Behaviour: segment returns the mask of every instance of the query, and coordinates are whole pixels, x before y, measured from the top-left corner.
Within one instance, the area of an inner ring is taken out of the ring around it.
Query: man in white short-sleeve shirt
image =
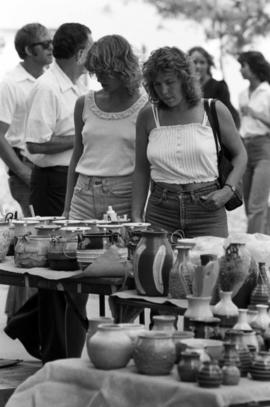
[[[28,99],[29,111],[26,123],[26,140],[28,152],[28,157],[34,164],[31,182],[31,202],[37,215],[44,216],[57,216],[63,213],[66,188],[67,172],[72,152],[75,133],[73,116],[75,104],[78,97],[90,90],[86,85],[84,64],[89,50],[92,44],[91,32],[86,26],[75,23],[66,23],[59,27],[53,38],[53,53],[55,61],[44,75],[36,83]]]
[[[0,84],[0,156],[8,167],[10,192],[13,198],[20,204],[22,212],[24,216],[31,216],[29,206],[31,167],[31,163],[27,160],[25,152],[24,132],[26,113],[26,100],[34,85],[38,77],[42,75],[44,71],[44,67],[52,62],[52,40],[48,29],[42,25],[37,23],[32,23],[24,26],[17,31],[15,37],[15,47],[18,54],[22,61],[11,71],[6,74]]]

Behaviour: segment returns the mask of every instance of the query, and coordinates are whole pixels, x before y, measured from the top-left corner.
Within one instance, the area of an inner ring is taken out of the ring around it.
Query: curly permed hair
[[[108,35],[101,38],[93,44],[89,52],[86,64],[85,65],[91,76],[97,73],[110,74],[115,72],[119,76],[121,81],[127,89],[130,95],[135,94],[140,86],[142,77],[137,56],[135,55],[129,42],[123,37],[119,35]]]
[[[198,104],[202,96],[199,82],[194,71],[194,66],[189,56],[176,47],[170,47],[166,46],[153,51],[147,61],[143,65],[143,71],[144,85],[149,95],[150,101],[160,106],[164,105],[156,93],[154,87],[154,82],[159,72],[173,72],[180,78],[183,93],[189,107],[193,107]]]
[[[238,61],[242,66],[245,63],[247,63],[250,69],[257,78],[261,81],[266,81],[270,84],[270,65],[261,52],[255,51],[247,51],[239,54]]]

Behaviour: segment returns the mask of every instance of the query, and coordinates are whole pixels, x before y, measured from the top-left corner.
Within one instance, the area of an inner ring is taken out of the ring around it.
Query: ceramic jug
[[[259,270],[257,278],[257,283],[251,294],[250,303],[251,306],[255,306],[258,304],[264,304],[268,305],[269,299],[270,299],[269,292],[269,283],[265,267],[265,263],[261,262],[259,264]]]
[[[134,268],[134,279],[137,292],[142,295],[153,296],[168,296],[169,276],[173,263],[173,252],[167,237],[167,233],[163,231],[149,230],[141,231],[141,238],[135,251],[133,260]]]

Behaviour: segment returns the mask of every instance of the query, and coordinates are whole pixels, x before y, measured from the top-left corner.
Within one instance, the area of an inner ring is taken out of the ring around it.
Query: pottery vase
[[[135,348],[133,354],[133,358],[137,369],[139,373],[150,375],[166,375],[170,373],[173,367],[175,361],[176,355],[175,346],[171,334],[165,332],[155,331],[151,331],[139,335],[138,340],[135,345]]]
[[[239,313],[238,308],[233,302],[232,299],[232,292],[227,292],[221,291],[220,294],[221,299],[220,300],[213,308],[213,312],[214,316],[220,318],[220,324],[221,332],[224,336],[224,332],[229,328],[232,328],[237,322]]]
[[[268,305],[264,304],[257,304],[256,307],[258,314],[251,323],[252,328],[257,331],[261,332],[263,335],[266,329],[267,330],[270,324],[270,317],[267,311],[268,309]]]
[[[262,351],[264,352],[259,352],[255,357],[250,368],[250,372],[252,379],[256,380],[265,381],[269,381],[270,379],[270,352],[268,352]]]
[[[207,361],[209,362],[204,362],[202,366],[200,368],[198,374],[198,382],[199,386],[204,387],[210,388],[213,387],[218,387],[221,385],[222,381],[222,372],[219,366],[218,365],[217,361]]]
[[[222,367],[226,365],[234,365],[240,368],[240,358],[238,352],[236,348],[236,344],[233,342],[226,341],[223,345],[224,350],[221,358],[219,361],[220,366]]]
[[[265,267],[265,263],[261,262],[259,264],[259,269],[257,277],[257,283],[251,294],[250,301],[250,305],[254,307],[258,304],[264,304],[268,305],[269,299],[270,299],[269,292],[269,283]]]
[[[230,364],[228,365],[224,365],[222,369],[222,384],[225,385],[238,385],[240,380],[241,375],[240,372],[239,368],[234,364]]]
[[[234,343],[240,359],[240,368],[241,376],[245,377],[247,374],[249,370],[251,363],[251,356],[247,346],[245,344],[243,338],[244,333],[243,332],[239,330],[229,329],[226,333],[225,340],[232,341],[230,342]]]
[[[200,366],[201,366],[200,357],[198,353],[196,352],[185,352],[185,350],[182,354],[181,359],[177,367],[179,377],[180,377],[181,381],[186,382],[196,382]]]
[[[175,325],[176,317],[177,316],[171,315],[155,315],[151,318],[153,319],[153,323],[152,330],[159,330],[168,332],[172,332],[176,331]]]
[[[201,320],[203,321],[213,317],[213,314],[211,309],[210,304],[211,297],[195,297],[191,295],[188,295],[187,298],[188,304],[187,309],[184,314],[184,329],[189,331],[190,327],[190,320],[192,319]]]
[[[195,243],[188,242],[183,239],[176,244],[175,248],[177,251],[177,257],[175,262],[171,270],[169,277],[169,297],[173,298],[184,299],[188,295],[192,295],[192,277],[194,273],[194,269],[195,267],[192,263],[189,258],[189,251],[194,247]]]
[[[150,296],[168,296],[169,280],[169,276],[173,263],[173,252],[167,237],[167,233],[162,231],[149,230],[141,231],[141,238],[136,248],[133,259],[134,269],[134,276],[135,286],[138,294]]]
[[[172,337],[175,347],[176,352],[176,356],[175,363],[179,363],[179,360],[180,362],[182,352],[184,352],[187,347],[187,345],[181,341],[184,339],[189,339],[194,337],[194,333],[191,331],[176,331],[172,333]]]
[[[90,359],[96,368],[106,370],[122,368],[126,366],[132,356],[133,348],[133,342],[123,328],[116,324],[102,324],[99,325],[95,334],[88,340],[88,354]]]
[[[248,322],[247,313],[247,309],[243,309],[239,308],[238,311],[239,312],[238,319],[237,323],[233,326],[233,329],[238,329],[244,331],[252,331],[252,329]]]

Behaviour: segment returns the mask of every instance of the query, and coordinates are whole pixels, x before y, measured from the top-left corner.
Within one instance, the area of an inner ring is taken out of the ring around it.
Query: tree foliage
[[[250,45],[257,36],[266,36],[270,31],[270,0],[144,0],[155,6],[160,14],[165,17],[187,18],[197,22],[198,24],[203,25],[207,39],[218,39],[220,43],[221,54],[229,53],[233,54],[237,53],[247,45]]]

